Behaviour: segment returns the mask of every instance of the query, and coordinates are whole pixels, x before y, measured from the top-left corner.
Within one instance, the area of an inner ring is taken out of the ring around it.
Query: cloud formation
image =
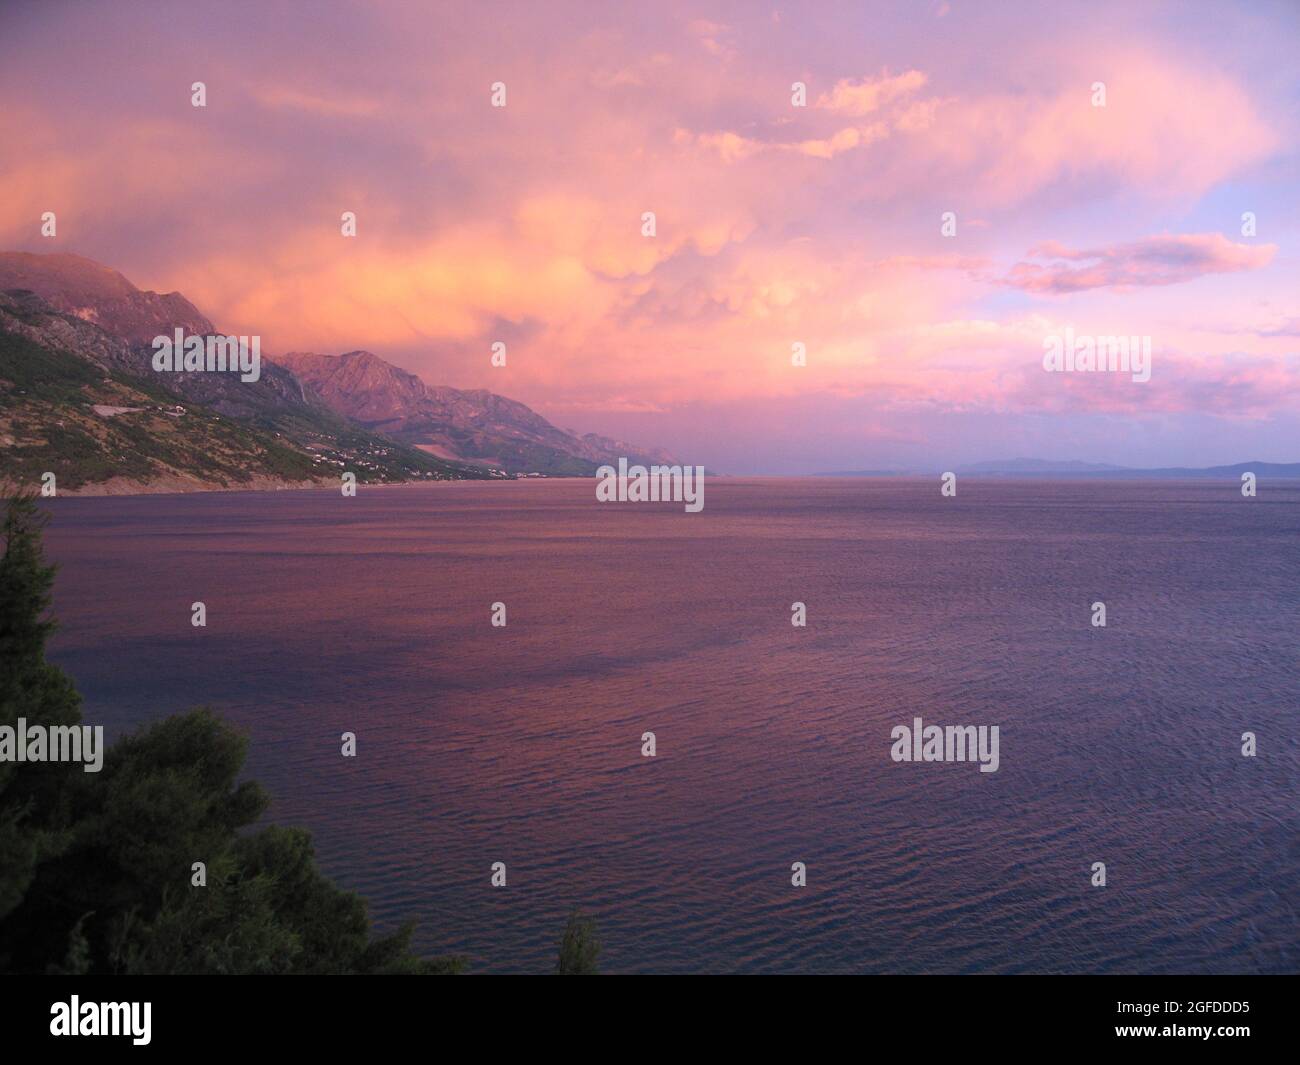
[[[1277,245],[1233,243],[1220,234],[1160,235],[1124,244],[1085,250],[1072,250],[1053,240],[1031,249],[1029,255],[1040,262],[1017,262],[1005,276],[1004,283],[1029,292],[1059,294],[1109,286],[1121,289],[1177,284],[1208,275],[1259,269],[1270,264],[1277,250]]]
[[[783,410],[813,410],[827,450],[809,466],[883,465],[853,448],[924,441],[933,429],[917,412],[966,411],[1034,421],[1045,409],[1065,418],[1115,410],[1293,416],[1294,334],[1257,328],[1295,315],[1294,223],[1293,108],[1280,88],[1294,19],[1280,10],[1246,56],[1223,46],[1220,30],[1232,14],[1194,1],[1197,17],[1136,18],[1123,3],[1090,5],[1087,17],[1015,3],[992,10],[883,4],[868,18],[852,3],[758,11],[677,2],[619,11],[563,1],[544,6],[321,5],[308,20],[277,4],[232,3],[222,14],[159,12],[148,2],[33,7],[0,40],[0,246],[78,252],[112,265],[143,286],[184,292],[226,330],[263,334],[268,351],[372,349],[431,380],[511,394],[576,427],[672,445],[702,439],[708,464],[738,470],[777,432],[799,434]],[[1038,381],[1041,338],[1024,304],[1052,295],[1053,314],[1156,337],[1187,387],[1154,377],[1147,398],[1109,396],[1110,383]],[[699,437],[703,409],[752,411],[750,427]],[[860,421],[883,412],[919,418],[864,437]],[[1259,239],[1237,236],[1237,218],[1247,208],[1263,219]],[[509,369],[494,372],[487,355],[496,339],[510,343]],[[59,212],[57,247],[37,235],[44,210]],[[190,107],[189,84],[206,80],[209,107]],[[340,237],[342,211],[357,213],[357,237]],[[1241,333],[1199,331],[1191,322],[1212,318]],[[507,84],[507,107],[490,106],[490,85]],[[807,107],[792,106],[793,83],[807,84]],[[793,343],[806,345],[808,366],[791,366]],[[1093,107],[1094,82],[1106,83],[1106,107]],[[645,212],[656,215],[655,236],[641,235]]]

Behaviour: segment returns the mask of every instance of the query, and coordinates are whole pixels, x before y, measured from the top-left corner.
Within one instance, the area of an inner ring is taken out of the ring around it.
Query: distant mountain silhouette
[[[1111,472],[1125,468],[1116,465],[1068,460],[1061,461],[1024,458],[1018,458],[1011,460],[996,460],[977,463],[957,467],[955,472],[971,474],[985,473],[992,474],[1027,474],[1032,475],[1044,473],[1063,474],[1086,474]]]
[[[1300,477],[1300,463],[1247,462],[1209,467],[1181,467],[1135,468],[1070,460],[1047,460],[1020,458],[1004,461],[997,460],[956,467],[955,472],[969,476],[1035,477],[1040,476],[1106,479],[1222,478],[1239,479],[1242,472],[1253,472],[1258,476],[1289,478]]]
[[[1196,479],[1223,478],[1237,480],[1243,472],[1254,472],[1258,477],[1300,478],[1300,463],[1245,462],[1211,467],[1181,467],[1135,468],[1070,460],[1050,460],[1018,458],[1011,460],[994,460],[952,467],[953,472],[969,477],[1026,477],[1113,479]],[[867,471],[836,471],[814,475],[841,477],[881,477],[936,476],[940,470],[915,468]]]
[[[633,462],[676,464],[678,460],[663,450],[642,448],[590,434],[582,436],[558,428],[521,403],[485,390],[461,390],[445,386],[430,386],[416,376],[365,350],[334,356],[295,351],[274,359],[291,370],[337,411],[365,427],[446,458],[498,465],[510,472],[538,472],[589,475],[600,465],[626,455]]]

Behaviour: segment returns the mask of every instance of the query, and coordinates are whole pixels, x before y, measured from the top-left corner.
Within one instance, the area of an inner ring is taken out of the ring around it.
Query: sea
[[[51,655],[83,692],[85,723],[105,725],[108,739],[198,705],[209,706],[250,737],[247,773],[273,796],[265,821],[309,828],[324,872],[365,897],[380,931],[414,918],[420,953],[467,955],[471,972],[550,972],[567,915],[577,910],[596,921],[605,973],[1271,973],[1300,971],[1300,481],[1262,482],[1251,499],[1234,482],[963,479],[948,498],[935,478],[713,478],[698,514],[677,503],[598,503],[591,480],[468,482],[329,490],[53,499],[46,554],[59,565]],[[922,724],[999,727],[998,770],[984,773],[976,761],[895,761],[893,734]],[[205,604],[206,626],[191,625],[193,603]]]

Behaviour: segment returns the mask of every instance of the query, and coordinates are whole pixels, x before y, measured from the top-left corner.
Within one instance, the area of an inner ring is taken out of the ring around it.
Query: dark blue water
[[[1265,484],[1252,501],[1231,484],[962,481],[957,499],[941,498],[936,480],[711,480],[699,515],[670,504],[596,504],[592,482],[469,484],[310,492],[55,500],[48,544],[60,570],[54,655],[86,695],[86,721],[121,729],[203,703],[251,733],[250,772],[275,796],[270,819],[311,828],[326,872],[367,897],[382,928],[415,916],[422,951],[469,953],[477,970],[546,971],[568,911],[576,905],[598,918],[605,971],[1276,972],[1300,969],[1300,485]],[[1000,768],[892,762],[890,730],[919,716],[927,723],[1000,726]],[[341,732],[357,733],[359,757],[340,757]],[[208,628],[190,627],[192,601],[207,603]],[[807,603],[808,627],[790,626],[791,602]],[[490,865],[507,863],[507,887],[490,887]],[[807,863],[807,888],[790,886],[793,861]],[[1241,756],[1242,732],[1257,733],[1258,757]],[[507,627],[489,625],[494,601],[507,603]],[[1095,600],[1107,604],[1107,628],[1089,624]],[[656,732],[658,757],[641,757],[644,731]],[[1095,861],[1107,863],[1107,887],[1089,885]]]

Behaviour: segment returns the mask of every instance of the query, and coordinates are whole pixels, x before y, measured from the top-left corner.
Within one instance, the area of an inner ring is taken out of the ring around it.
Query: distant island
[[[1242,473],[1251,472],[1261,477],[1288,479],[1300,477],[1300,463],[1279,463],[1258,461],[1208,467],[1180,467],[1136,468],[1068,460],[1059,461],[1027,458],[995,460],[951,467],[952,472],[969,477],[1010,478],[1031,478],[1152,479],[1220,479],[1239,480]],[[814,475],[829,477],[902,477],[938,475],[943,471],[936,469],[899,469],[825,472]]]

